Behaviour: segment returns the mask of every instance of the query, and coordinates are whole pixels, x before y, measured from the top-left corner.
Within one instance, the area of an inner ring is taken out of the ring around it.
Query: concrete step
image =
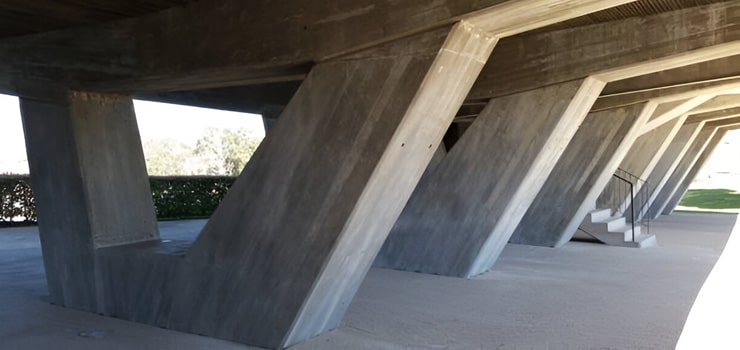
[[[642,234],[638,236],[635,239],[637,243],[639,248],[644,248],[653,247],[657,246],[657,239],[655,235],[656,234]]]
[[[609,232],[614,233],[618,233],[622,235],[625,242],[630,241],[632,241],[633,236],[632,232],[632,228],[631,224],[626,224],[624,225],[619,227],[612,230],[609,230]],[[635,232],[634,235],[635,238],[641,234],[641,229],[639,225],[636,225],[634,229]]]
[[[583,231],[587,232],[589,236],[608,245],[639,248],[657,246],[655,235],[650,235],[642,234],[640,225],[636,224],[634,229],[635,233],[633,242],[633,229],[631,223],[627,223],[624,217],[620,216],[616,216],[612,217],[610,209],[594,210],[585,218],[580,227]]]
[[[616,217],[611,217],[604,221],[602,222],[606,224],[607,230],[607,231],[612,232],[623,232],[622,229],[627,226],[628,226],[624,217],[620,216]]]
[[[611,217],[611,209],[598,209],[593,211],[588,214],[588,219],[590,219],[592,223],[593,222],[602,222],[606,220]]]

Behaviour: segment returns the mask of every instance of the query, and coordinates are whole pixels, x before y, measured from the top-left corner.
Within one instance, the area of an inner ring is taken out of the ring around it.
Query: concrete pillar
[[[138,129],[131,97],[68,91],[60,89],[35,95],[30,93],[20,97],[20,102],[32,183],[38,214],[40,235],[47,278],[51,298],[54,303],[87,311],[100,312],[102,307],[99,287],[95,277],[101,273],[97,268],[96,254],[102,248],[158,239],[155,212]]]
[[[595,200],[604,188],[621,161],[640,134],[643,126],[648,122],[656,107],[656,103],[645,103],[625,107],[590,113],[578,130],[532,204],[528,209],[511,238],[510,243],[555,247],[560,246],[569,241],[588,212],[594,209]]]
[[[693,141],[675,168],[666,181],[662,189],[657,195],[651,205],[650,211],[653,219],[658,217],[663,211],[676,190],[693,166],[716,132],[716,127],[707,127],[705,126]]]
[[[275,125],[279,117],[282,113],[285,107],[286,106],[269,105],[271,106],[266,106],[261,109],[261,114],[263,121],[265,132],[265,136]]]
[[[127,250],[110,250],[105,257],[106,268],[121,273],[120,281],[105,281],[110,308],[105,312],[140,322],[271,348],[284,348],[337,327],[382,244],[435,152],[497,40],[463,22],[454,26],[399,41],[315,65],[190,249],[161,243],[157,248],[138,247]],[[140,300],[157,299],[156,307],[139,307]]]
[[[417,187],[377,258],[376,266],[452,276],[471,277],[490,269],[553,167],[604,86],[603,82],[589,78],[515,94],[491,100],[434,171],[426,174]]]
[[[621,162],[618,168],[622,169],[646,181],[649,176],[684,123],[687,117],[685,114],[668,122],[643,134],[637,139]],[[621,201],[624,204],[629,198],[617,198],[623,194],[614,182],[609,182],[596,201],[596,209],[607,208],[611,207],[613,203],[617,203]],[[635,193],[641,192],[643,183],[639,182],[634,189]],[[625,215],[631,221],[631,212],[628,211]],[[660,112],[656,110],[656,114]],[[647,187],[644,191],[648,191]]]
[[[700,131],[702,127],[701,123],[693,123],[691,124],[684,124],[670,143],[650,174],[646,179],[649,184],[648,188],[643,188],[644,191],[649,191],[646,195],[649,204],[647,204],[641,213],[637,207],[635,211],[638,222],[644,215],[655,216],[649,209],[654,202],[657,195],[662,189],[669,176],[675,169],[678,163]],[[632,208],[628,208],[626,212],[631,212]]]
[[[691,183],[696,177],[704,165],[716,148],[728,130],[718,130],[709,142],[683,180],[678,186],[662,212],[665,215],[670,215],[680,202],[688,189]]]

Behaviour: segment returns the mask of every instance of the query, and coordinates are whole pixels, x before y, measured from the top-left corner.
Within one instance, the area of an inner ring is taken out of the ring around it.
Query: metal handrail
[[[630,200],[631,204],[634,204],[634,184],[630,181],[616,174],[613,174],[613,176],[629,184],[630,190]],[[632,231],[632,242],[635,242],[635,212],[634,205],[630,205],[632,217],[631,223]]]
[[[616,195],[617,204],[613,204],[612,210],[620,212],[624,215],[625,210],[630,209],[631,213],[630,223],[632,228],[632,241],[635,242],[636,235],[635,232],[635,221],[639,221],[640,226],[644,228],[648,235],[650,230],[649,217],[649,213],[643,214],[645,208],[649,208],[649,183],[645,180],[619,167],[613,176],[621,183],[629,186],[629,203],[624,203],[624,190],[620,190],[621,186],[617,184]],[[634,193],[637,185],[640,185],[638,194]],[[638,200],[638,195],[642,198]],[[635,207],[639,205],[639,209]]]

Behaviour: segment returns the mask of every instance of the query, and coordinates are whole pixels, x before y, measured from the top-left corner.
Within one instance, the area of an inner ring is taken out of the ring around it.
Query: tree
[[[192,148],[185,144],[172,139],[155,139],[151,140],[146,140],[143,144],[148,174],[154,176],[188,175],[185,165],[188,159],[193,152]]]
[[[208,175],[227,175],[238,176],[261,142],[260,138],[254,135],[246,129],[242,128],[234,130],[210,128],[206,130],[206,134],[197,141],[193,154],[200,158],[205,167],[204,172]]]

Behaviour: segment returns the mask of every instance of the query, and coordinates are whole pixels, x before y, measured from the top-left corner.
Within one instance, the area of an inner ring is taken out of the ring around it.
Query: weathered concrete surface
[[[630,250],[573,241],[558,249],[508,244],[493,271],[471,280],[379,269],[371,270],[350,306],[343,322],[339,328],[291,348],[296,350],[375,349],[490,349],[492,344],[503,349],[639,349],[673,349],[696,295],[722,250],[735,219],[734,215],[702,215],[676,214],[669,217],[662,217],[652,224],[651,231],[659,236],[662,246],[648,250]],[[219,349],[257,349],[231,342],[158,328],[49,305],[38,237],[32,228],[0,230],[0,340],[3,348],[18,350],[37,350],[51,347],[61,350],[138,349],[184,350]],[[163,239],[188,240],[197,235],[204,222],[161,222],[160,231]]]
[[[96,282],[96,248],[158,239],[154,208],[131,97],[74,92],[44,95],[50,100],[45,101],[32,97],[21,97],[20,102],[33,189],[36,201],[45,263],[51,299],[57,304],[93,312],[102,312],[99,286]]]
[[[728,130],[718,130],[709,142],[687,174],[678,186],[662,212],[663,215],[670,215],[678,205],[693,181],[725,135]]]
[[[715,127],[704,127],[699,133],[679,161],[677,165],[666,181],[663,187],[652,202],[650,210],[653,219],[662,214],[663,210],[681,182],[682,182],[717,130]]]
[[[682,101],[667,102],[660,104],[653,118],[644,127],[643,133],[646,133],[658,127],[663,125],[699,108],[704,105],[713,98],[714,94],[704,94]]]
[[[10,92],[15,78],[64,79],[86,90],[128,92],[187,90],[299,79],[305,77],[314,62],[322,62],[370,47],[439,28],[461,20],[474,22],[497,37],[509,36],[636,0],[561,0],[555,3],[550,0],[445,0],[431,2],[424,0],[390,0],[362,1],[328,0],[320,2],[313,0],[294,0],[289,3],[276,3],[271,0],[245,2],[241,0],[221,0],[216,3],[194,1],[185,6],[119,22],[108,23],[91,28],[77,28],[40,34],[24,39],[13,38],[0,42],[0,56],[7,69],[0,70],[0,91]],[[725,42],[725,36],[717,32],[714,43]],[[63,51],[57,48],[64,42]]]
[[[642,72],[631,77],[663,71],[705,61],[737,55],[737,48],[718,55],[712,54],[695,59],[691,62],[683,61],[677,56],[688,54],[695,50],[709,49],[736,42],[740,37],[740,4],[733,1],[727,2],[669,12],[653,16],[640,16],[621,21],[604,23],[565,30],[512,37],[502,41],[471,91],[471,99],[488,98],[582,78],[600,71],[628,65],[637,65],[663,57],[672,57],[650,72]],[[610,81],[631,78],[625,76]]]
[[[632,146],[620,164],[618,168],[636,176],[644,180],[647,179],[679,130],[686,119],[686,115],[675,119],[640,136]],[[625,202],[629,198],[620,198],[622,194],[616,183],[609,182],[596,201],[596,208],[609,208],[612,203]],[[637,194],[642,188],[643,182],[639,182],[634,190]]]
[[[565,150],[511,237],[510,243],[555,247],[560,246],[569,241],[588,212],[592,210],[596,199],[604,188],[621,161],[639,136],[655,110],[656,104],[648,103],[590,113],[583,122]]]
[[[486,271],[491,267],[544,182],[604,85],[597,80],[587,79],[493,99],[433,172],[428,173],[421,180],[377,258],[375,266],[453,276],[470,277]]]
[[[642,191],[647,191],[648,203],[652,203],[675,168],[681,158],[693,141],[697,134],[701,131],[702,123],[695,123],[691,124],[683,124],[658,161],[647,179],[649,187],[643,187]],[[650,204],[645,206],[644,212],[636,212],[638,222],[644,216],[654,214],[649,210]],[[627,212],[632,212],[632,208],[628,208]]]
[[[260,113],[262,117],[265,131],[265,135],[275,126],[279,117],[285,109],[285,106],[270,105],[272,106],[266,106],[261,109]]]
[[[447,28],[315,66],[192,246],[176,241],[108,249],[100,254],[100,264],[109,277],[102,280],[106,302],[105,313],[134,321],[266,347],[279,348],[287,347],[338,326],[349,304],[383,242],[434,153],[443,136],[497,40],[466,24]],[[153,305],[141,304],[141,300],[153,300]]]

